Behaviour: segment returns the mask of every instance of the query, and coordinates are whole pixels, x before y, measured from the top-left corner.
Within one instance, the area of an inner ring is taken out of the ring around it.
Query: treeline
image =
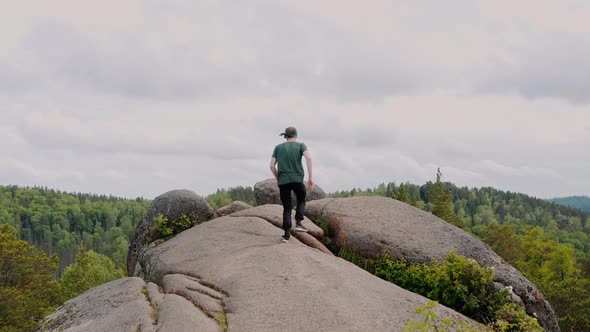
[[[241,201],[255,207],[256,203],[253,187],[248,187],[238,186],[225,189],[219,189],[213,194],[207,196],[206,198],[209,204],[216,210],[224,206],[229,204],[234,201]]]
[[[88,249],[100,254],[104,254],[112,260],[117,267],[123,268],[126,264],[127,254],[130,242],[133,238],[136,227],[148,209],[150,201],[142,198],[132,199],[125,199],[112,196],[75,193],[67,193],[42,187],[36,187],[0,186],[0,224],[12,225],[16,230],[16,237],[46,252],[50,256],[57,253],[59,260],[59,275],[69,265],[73,263],[81,245]]]
[[[567,197],[555,198],[549,200],[555,203],[568,206],[585,211],[589,211],[590,213],[590,197],[586,196],[571,196]]]
[[[432,213],[451,223],[463,228],[486,243],[505,260],[516,268],[539,287],[552,305],[557,315],[560,326],[563,331],[590,331],[590,213],[519,193],[506,192],[492,188],[476,188],[458,187],[451,183],[441,181],[442,174],[438,171],[436,181],[421,185],[406,183],[383,183],[376,187],[364,189],[357,188],[328,194],[332,197],[347,197],[359,195],[380,195],[400,200]]]

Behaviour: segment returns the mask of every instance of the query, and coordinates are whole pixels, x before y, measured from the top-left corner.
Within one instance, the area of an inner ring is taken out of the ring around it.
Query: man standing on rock
[[[291,192],[294,192],[297,200],[296,213],[295,215],[296,223],[295,231],[307,232],[307,230],[301,223],[304,217],[306,190],[304,183],[304,170],[301,161],[303,156],[305,157],[308,174],[308,179],[309,191],[313,190],[314,184],[312,178],[312,161],[311,156],[305,144],[296,142],[298,137],[296,128],[292,127],[288,127],[280,136],[284,136],[287,141],[275,147],[273,153],[270,163],[270,168],[277,181],[280,191],[280,197],[283,207],[283,224],[284,234],[281,239],[282,242],[287,242],[290,238],[290,232],[292,224],[291,218],[292,206]]]

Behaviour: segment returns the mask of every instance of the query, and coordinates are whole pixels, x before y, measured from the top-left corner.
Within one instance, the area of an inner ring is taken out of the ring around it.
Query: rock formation
[[[276,179],[272,178],[256,183],[254,187],[254,191],[256,202],[258,206],[266,204],[281,204],[279,190]],[[314,200],[322,199],[328,197],[325,193],[318,185],[314,185],[314,189],[310,193],[307,183],[305,183],[306,189],[307,189],[306,202]],[[293,206],[295,206],[296,199],[294,194],[292,194]]]
[[[529,315],[535,315],[542,326],[548,331],[559,331],[556,316],[551,306],[535,286],[513,267],[505,262],[486,245],[463,230],[431,214],[394,199],[374,196],[358,196],[356,197],[318,200],[308,203],[306,207],[306,215],[312,219],[320,219],[328,223],[331,243],[337,248],[346,248],[366,258],[374,257],[386,251],[393,258],[405,258],[411,262],[429,262],[433,259],[443,260],[448,252],[454,248],[459,254],[476,260],[482,267],[494,267],[496,286],[511,286],[514,293],[524,304]]]
[[[463,231],[428,213],[391,199],[380,197],[359,197],[317,200],[308,203],[307,216],[327,222],[329,235],[305,217],[303,224],[309,229],[308,233],[293,232],[289,243],[281,243],[282,207],[273,203],[243,210],[199,224],[172,237],[152,241],[147,223],[160,213],[173,218],[185,213],[197,218],[207,218],[213,212],[200,202],[196,203],[194,192],[168,192],[157,198],[140,227],[144,235],[135,245],[134,260],[141,269],[134,269],[134,277],[120,279],[94,288],[67,302],[39,324],[37,331],[340,331],[401,331],[410,319],[423,320],[414,310],[427,303],[427,299],[383,280],[334,255],[322,244],[331,241],[330,247],[348,249],[365,257],[373,257],[385,251],[395,258],[404,257],[413,262],[429,262],[432,258],[443,259],[449,250],[456,249],[459,254],[476,259],[482,265],[496,269],[495,287],[511,286],[530,314],[535,313],[547,331],[559,331],[553,311],[540,292],[513,268],[505,263],[484,244]],[[465,321],[474,328],[482,326],[441,304],[434,309],[437,317]]]
[[[38,326],[39,331],[274,331],[401,331],[409,319],[423,319],[414,310],[427,303],[427,299],[376,277],[353,264],[331,254],[318,240],[324,236],[323,231],[306,218],[302,222],[310,231],[306,233],[294,232],[289,243],[281,243],[282,206],[266,205],[240,211],[197,225],[171,238],[146,245],[138,252],[137,261],[142,268],[135,273],[144,279],[134,277],[121,279],[94,288],[67,302]],[[465,321],[472,326],[480,326],[468,318],[442,305],[436,305],[435,312],[439,317]]]

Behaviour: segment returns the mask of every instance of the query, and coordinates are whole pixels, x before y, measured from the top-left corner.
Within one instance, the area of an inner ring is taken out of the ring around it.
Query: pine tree
[[[454,206],[451,192],[446,188],[444,183],[441,181],[442,175],[440,168],[437,168],[436,183],[428,182],[427,185],[427,195],[429,202],[433,204],[433,208],[432,213],[437,216],[446,221],[459,227],[464,228],[462,221],[458,218],[454,212]]]
[[[410,200],[407,192],[404,183],[401,183],[398,190],[397,197],[396,199],[403,202],[408,203],[410,203]]]

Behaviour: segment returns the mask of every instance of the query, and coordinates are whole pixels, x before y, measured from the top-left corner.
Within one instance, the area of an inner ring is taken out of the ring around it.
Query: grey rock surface
[[[294,238],[287,243],[278,242],[283,231],[263,218],[231,215],[219,218],[196,226],[157,246],[151,247],[140,257],[147,281],[162,285],[167,290],[193,300],[196,306],[205,312],[219,310],[214,300],[221,298],[229,331],[401,331],[408,319],[421,319],[415,310],[426,303],[427,299],[378,278],[342,259],[311,248]],[[474,324],[467,318],[446,307],[438,305],[435,310],[440,317],[450,317],[454,320],[464,320]],[[189,296],[188,292],[207,293],[209,298],[205,299]],[[205,286],[208,290],[202,291],[197,288]],[[189,285],[197,281],[201,286]]]
[[[393,258],[405,258],[412,262],[429,262],[433,259],[442,260],[449,251],[455,249],[458,254],[475,259],[482,267],[494,267],[496,287],[511,286],[513,291],[523,302],[529,315],[536,314],[540,324],[548,331],[559,331],[556,316],[551,306],[537,288],[513,267],[506,263],[485,244],[459,228],[431,214],[394,199],[374,196],[357,196],[348,198],[331,198],[309,202],[306,207],[306,216],[312,219],[321,219],[328,222],[332,244],[338,248],[344,247],[366,258],[374,257],[386,251]]]
[[[279,190],[276,179],[271,178],[259,182],[255,184],[254,188],[254,192],[257,206],[268,204],[281,204]],[[305,184],[307,191],[306,198],[306,202],[314,200],[322,199],[327,197],[324,191],[318,185],[314,185],[313,191],[310,192],[306,180]],[[295,207],[296,198],[294,194],[292,194],[292,198],[293,206]]]
[[[320,240],[325,236],[323,230],[316,225],[310,220],[307,218],[302,219],[302,225],[310,231],[307,233],[298,232],[293,230],[295,226],[295,221],[294,217],[295,213],[293,210],[292,215],[292,229],[291,234],[305,244],[313,248],[315,248],[328,254],[333,254]],[[281,205],[271,204],[259,206],[250,209],[241,211],[231,214],[231,216],[238,217],[257,217],[265,220],[281,230],[282,228],[282,218],[283,208]]]
[[[141,278],[123,278],[96,287],[67,302],[40,323],[35,331],[66,331],[70,332],[95,331],[113,332],[118,331],[127,331],[131,332],[140,331],[146,332],[157,331],[165,332],[184,331],[205,331],[218,332],[222,330],[216,320],[196,308],[193,303],[184,297],[173,294],[161,294],[158,286],[152,283],[146,284]]]
[[[147,244],[157,239],[154,232],[152,230],[155,224],[153,219],[161,214],[168,218],[171,221],[179,218],[182,214],[186,214],[191,220],[204,221],[210,220],[214,215],[214,211],[204,198],[189,190],[184,189],[180,190],[173,190],[165,193],[155,198],[146,215],[136,229],[135,239],[131,242],[129,249],[127,267],[129,276],[135,275],[135,271],[137,267],[137,257]]]
[[[231,214],[235,212],[245,210],[251,208],[252,208],[252,206],[248,204],[241,201],[233,201],[233,202],[225,206],[218,209],[217,214],[219,216],[223,216]]]

